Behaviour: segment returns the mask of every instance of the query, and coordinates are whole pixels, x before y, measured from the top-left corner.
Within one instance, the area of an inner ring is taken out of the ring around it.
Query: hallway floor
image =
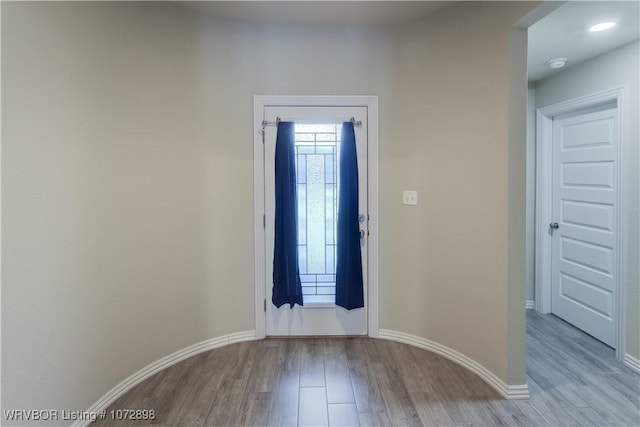
[[[139,384],[115,402],[109,409],[148,409],[157,411],[154,421],[123,422],[107,419],[93,424],[99,426],[157,425],[206,426],[212,425],[293,426],[375,426],[379,425],[400,426],[498,425],[521,426],[640,426],[640,376],[617,361],[612,349],[552,315],[542,315],[527,309],[528,380],[531,396],[529,401],[505,401],[478,377],[444,358],[421,349],[398,343],[367,338],[321,338],[271,339],[240,343],[203,353],[170,367]]]

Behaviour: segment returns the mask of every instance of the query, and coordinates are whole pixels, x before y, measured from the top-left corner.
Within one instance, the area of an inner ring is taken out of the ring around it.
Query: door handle
[[[559,224],[556,222],[551,222],[549,226],[551,230],[555,230],[559,229]]]
[[[362,229],[360,229],[359,233],[360,239],[363,239],[365,236],[365,231]]]

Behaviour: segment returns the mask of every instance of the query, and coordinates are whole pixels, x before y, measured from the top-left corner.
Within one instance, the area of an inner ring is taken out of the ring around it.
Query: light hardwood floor
[[[157,415],[154,421],[125,422],[106,419],[93,424],[99,426],[149,425],[210,426],[272,426],[358,426],[422,426],[476,425],[489,426],[640,426],[640,377],[615,359],[613,350],[554,316],[527,311],[528,354],[527,367],[531,398],[527,401],[506,401],[475,375],[442,357],[411,346],[388,341],[365,338],[317,338],[273,339],[240,343],[203,353],[164,370],[138,385],[115,402],[109,409],[154,409]]]

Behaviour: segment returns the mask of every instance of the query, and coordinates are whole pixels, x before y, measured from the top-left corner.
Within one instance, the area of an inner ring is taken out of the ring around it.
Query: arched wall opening
[[[3,217],[2,334],[3,409],[31,407],[84,409],[98,406],[125,389],[115,386],[200,350],[251,337],[254,329],[252,96],[256,94],[378,95],[379,99],[380,183],[380,328],[390,338],[407,337],[451,349],[476,363],[503,387],[524,385],[524,225],[517,219],[525,204],[520,198],[524,141],[525,75],[522,32],[512,26],[537,3],[507,2],[455,4],[414,22],[392,25],[283,25],[232,22],[198,14],[173,4],[2,3]],[[398,197],[408,186],[420,191],[420,206],[407,211]]]

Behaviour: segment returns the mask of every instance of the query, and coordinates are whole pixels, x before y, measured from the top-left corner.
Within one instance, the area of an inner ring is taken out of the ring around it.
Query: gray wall
[[[524,358],[511,354],[524,353],[524,264],[520,262],[520,248],[524,249],[524,227],[520,237],[513,227],[509,213],[520,211],[516,195],[521,183],[511,165],[517,163],[518,149],[524,146],[525,70],[516,68],[526,65],[526,40],[521,32],[511,33],[511,25],[533,6],[525,3],[467,4],[443,10],[429,19],[399,27],[394,59],[394,93],[390,105],[381,107],[381,116],[392,118],[385,125],[391,132],[380,137],[380,238],[381,328],[401,331],[436,341],[472,357],[510,384],[524,384]],[[399,204],[401,189],[418,189],[420,204],[413,209]],[[510,72],[512,65],[523,91],[511,93]],[[518,294],[515,314],[509,311],[511,298]],[[519,216],[524,218],[524,195]],[[468,78],[471,69],[475,78]]]
[[[252,95],[257,94],[375,94],[380,98],[380,326],[442,343],[477,361],[510,385],[525,382],[524,347],[524,174],[524,33],[510,28],[534,3],[468,3],[451,6],[418,23],[387,27],[295,26],[244,25],[195,16],[170,3],[2,3],[2,228],[2,386],[3,408],[87,408],[117,383],[143,367],[176,350],[209,338],[254,329]],[[400,204],[402,189],[418,189],[421,203],[413,209]]]
[[[620,86],[626,87],[623,109],[623,132],[626,136],[623,142],[623,166],[624,170],[622,194],[624,200],[622,208],[625,214],[625,248],[627,255],[624,261],[626,268],[623,278],[627,284],[626,352],[636,358],[640,358],[640,283],[639,196],[640,180],[638,172],[639,154],[640,80],[640,42],[636,41],[620,48],[541,81],[536,87],[535,102],[537,108]]]
[[[55,3],[2,2],[2,409],[85,409],[117,383],[153,361],[204,339],[248,327],[250,322],[225,325],[210,321],[217,304],[211,297],[216,279],[206,276],[208,261],[203,250],[205,223],[202,147],[196,141],[195,56],[192,16],[169,4]]]

